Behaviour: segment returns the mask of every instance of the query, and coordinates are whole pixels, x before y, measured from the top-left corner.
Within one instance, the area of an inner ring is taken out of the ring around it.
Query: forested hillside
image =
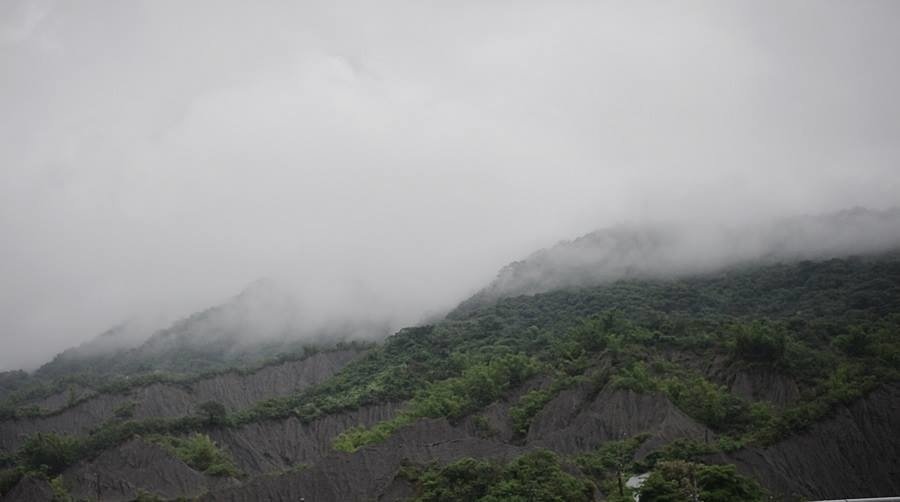
[[[436,324],[406,328],[377,345],[353,344],[297,351],[244,370],[192,376],[118,379],[112,374],[82,381],[64,372],[38,386],[21,386],[13,373],[1,383],[11,388],[0,427],[2,490],[10,501],[45,495],[112,500],[195,497],[211,500],[360,500],[628,500],[639,491],[642,500],[756,500],[900,494],[900,253],[814,261],[746,264],[708,273],[669,279],[626,279],[600,285],[563,288],[533,295],[469,300]],[[155,400],[171,400],[177,391],[184,406],[153,412]],[[248,389],[240,400],[213,393],[213,388]],[[271,372],[284,375],[276,393],[265,395]],[[34,400],[51,398],[55,392],[67,395],[44,408]]]

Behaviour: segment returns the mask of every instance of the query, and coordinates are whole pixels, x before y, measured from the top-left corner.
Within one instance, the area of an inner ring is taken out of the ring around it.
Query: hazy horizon
[[[0,232],[0,370],[31,368],[129,318],[158,319],[158,325],[223,302],[261,276],[290,283],[307,323],[380,317],[401,325],[447,309],[490,282],[500,268],[537,250],[600,228],[660,221],[739,226],[804,214],[815,215],[859,206],[879,210],[900,205],[900,64],[898,60],[900,5],[895,2],[695,2],[673,5],[656,2],[454,2],[277,2],[254,6],[239,2],[95,1],[11,0],[0,5]]]

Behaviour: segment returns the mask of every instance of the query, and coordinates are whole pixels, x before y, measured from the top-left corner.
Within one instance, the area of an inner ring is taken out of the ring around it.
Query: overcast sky
[[[133,315],[181,315],[224,300],[258,277],[289,277],[314,315],[378,309],[404,322],[447,307],[488,282],[502,265],[547,245],[609,224],[650,219],[742,220],[827,211],[857,205],[880,209],[898,204],[900,190],[900,1],[597,2],[457,1],[102,1],[2,0],[0,12],[0,369],[28,367]]]

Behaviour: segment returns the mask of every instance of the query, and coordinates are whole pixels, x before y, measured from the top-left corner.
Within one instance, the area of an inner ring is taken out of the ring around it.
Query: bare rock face
[[[248,407],[258,400],[286,396],[304,388],[320,383],[337,372],[353,360],[360,356],[361,352],[353,350],[343,350],[317,353],[301,360],[266,367],[250,374],[242,374],[231,372],[211,378],[197,381],[190,386],[190,391],[196,402],[217,401],[225,405],[230,411]]]
[[[401,500],[411,495],[412,486],[396,476],[403,463],[426,464],[432,462],[443,464],[465,457],[508,459],[536,448],[547,448],[566,454],[589,450],[606,441],[641,432],[651,432],[657,441],[666,441],[679,437],[702,437],[705,429],[682,414],[661,394],[642,395],[629,391],[605,390],[591,398],[588,387],[563,392],[537,416],[524,446],[510,444],[501,434],[491,437],[480,435],[466,422],[455,427],[443,419],[425,419],[398,430],[383,443],[365,447],[351,454],[322,450],[320,459],[307,469],[278,476],[261,476],[240,487],[209,493],[203,500],[249,501],[254,500],[305,500],[328,501],[359,500]],[[502,422],[506,412],[504,403],[496,403],[482,413]],[[222,442],[228,444],[229,440],[223,437]]]
[[[288,395],[321,382],[338,371],[362,353],[355,350],[343,350],[316,353],[304,359],[266,367],[249,374],[230,372],[182,385],[157,383],[132,389],[122,394],[99,394],[59,413],[44,417],[0,422],[0,453],[14,452],[29,435],[38,432],[50,432],[79,435],[86,434],[106,421],[114,418],[116,409],[131,402],[135,402],[134,419],[181,417],[195,413],[198,405],[210,400],[220,402],[232,411],[248,407],[256,401]]]
[[[553,383],[551,379],[543,375],[539,375],[530,379],[503,398],[490,404],[478,413],[468,417],[462,423],[468,433],[474,436],[489,438],[505,442],[513,442],[518,439],[510,414],[511,409],[524,395],[533,390],[548,388]]]
[[[112,416],[116,407],[126,401],[122,396],[102,394],[83,402],[58,414],[42,417],[7,421],[0,423],[0,453],[12,453],[22,445],[28,436],[37,432],[53,432],[63,434],[84,434]]]
[[[50,483],[46,480],[30,476],[26,476],[19,481],[13,488],[2,497],[2,502],[27,501],[52,501],[54,495]]]
[[[80,400],[94,396],[98,393],[91,388],[80,385],[74,384],[69,386],[66,390],[42,398],[25,401],[20,404],[24,406],[36,406],[42,409],[50,411],[57,411],[69,405],[73,400]]]
[[[703,439],[707,429],[683,413],[662,393],[641,394],[626,390],[617,390],[607,387],[591,399],[588,387],[584,386],[560,393],[536,416],[527,437],[527,444],[543,447],[567,454],[590,450],[607,441],[618,440],[646,432],[652,435],[642,449],[651,449],[663,443],[679,438]]]
[[[306,424],[295,418],[280,420],[273,420],[250,424],[236,429],[218,429],[210,432],[209,436],[233,456],[239,469],[249,474],[253,475],[290,469],[302,464],[307,465],[315,463],[328,454],[333,453],[332,442],[335,437],[349,428],[359,426],[371,426],[378,422],[391,419],[401,407],[401,403],[387,403],[368,407],[342,414],[327,416]]]
[[[210,477],[198,472],[170,454],[165,449],[138,439],[134,439],[118,447],[105,452],[91,462],[82,462],[65,471],[63,475],[64,483],[76,499],[94,499],[98,497],[105,501],[125,501],[134,500],[140,491],[156,494],[164,498],[193,497],[201,494],[212,488],[238,483],[233,480],[226,480]]]
[[[662,394],[639,394],[629,391],[604,389],[591,399],[587,388],[577,388],[562,393],[537,416],[524,446],[513,445],[494,437],[486,438],[473,434],[466,425],[454,426],[441,419],[424,419],[399,430],[383,443],[363,448],[352,454],[323,451],[321,459],[306,469],[277,476],[261,476],[239,487],[210,492],[202,500],[250,501],[255,500],[305,500],[328,501],[357,500],[401,500],[410,495],[412,487],[396,474],[404,464],[448,463],[463,457],[508,459],[538,447],[548,448],[563,454],[572,454],[591,449],[603,442],[646,431],[652,435],[638,453],[639,457],[669,441],[682,437],[702,439],[706,429],[678,411]],[[774,494],[821,498],[847,496],[876,496],[900,492],[900,386],[882,388],[863,400],[840,410],[831,418],[798,435],[765,449],[749,448],[730,454],[710,457],[708,461],[735,463],[741,472],[758,480]]]
[[[749,401],[766,401],[776,406],[783,407],[793,404],[800,396],[799,388],[794,380],[773,370],[766,368],[753,368],[737,372],[732,378],[729,387],[730,392]]]
[[[900,386],[895,385],[882,388],[850,406],[840,408],[831,418],[812,426],[807,430],[765,449],[750,448],[727,455],[717,456],[715,460],[736,464],[741,472],[757,479],[767,488],[775,493],[816,498],[870,497],[900,494]]]
[[[164,497],[197,497],[211,501],[299,500],[332,501],[361,500],[399,500],[409,497],[415,488],[398,473],[405,464],[449,463],[464,457],[506,460],[536,448],[547,448],[565,455],[588,451],[607,441],[646,432],[652,435],[638,452],[638,458],[676,438],[703,439],[706,428],[684,415],[662,393],[643,394],[606,387],[597,392],[585,385],[559,393],[535,418],[524,445],[513,444],[501,434],[486,437],[465,421],[455,425],[444,419],[423,419],[400,429],[382,443],[365,447],[354,453],[336,452],[331,445],[334,437],[351,426],[369,426],[395,416],[402,403],[385,404],[322,418],[306,425],[293,418],[261,422],[234,429],[222,428],[208,432],[250,478],[242,481],[211,478],[190,468],[164,450],[136,439],[103,453],[96,459],[76,465],[64,473],[64,483],[76,497],[95,498],[99,472],[102,500],[132,500],[141,489]],[[815,498],[882,495],[900,492],[900,385],[881,388],[864,399],[836,411],[831,418],[768,448],[751,448],[709,457],[708,461],[736,464],[741,472],[756,479],[774,494]],[[34,480],[23,480],[5,500],[38,500],[49,486]],[[501,422],[508,419],[508,402],[497,402],[494,412],[483,410]]]
[[[318,502],[360,500],[397,500],[409,495],[409,486],[404,487],[402,481],[395,477],[404,462],[423,464],[431,462],[446,463],[468,456],[483,458],[507,459],[525,452],[524,448],[468,435],[464,428],[451,426],[445,419],[425,419],[400,429],[383,443],[361,449],[351,454],[336,452],[307,469],[278,476],[261,476],[240,487],[212,492],[200,499],[206,501],[255,501],[259,500],[288,501],[305,500]]]

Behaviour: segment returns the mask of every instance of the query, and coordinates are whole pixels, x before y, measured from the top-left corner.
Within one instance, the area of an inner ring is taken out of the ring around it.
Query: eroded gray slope
[[[831,418],[814,425],[805,431],[767,448],[749,448],[730,455],[717,456],[714,460],[737,464],[740,471],[759,480],[763,485],[775,493],[792,494],[815,498],[874,497],[900,494],[900,386],[895,384],[878,389],[865,398],[849,406],[841,407]]]
[[[642,394],[607,386],[598,392],[585,385],[559,393],[536,417],[524,444],[512,444],[502,434],[484,438],[466,422],[454,426],[443,419],[424,419],[399,430],[384,442],[349,454],[333,451],[331,440],[344,429],[358,425],[369,426],[394,416],[401,404],[387,404],[322,418],[306,425],[294,419],[267,421],[238,428],[209,431],[210,436],[235,457],[235,462],[252,478],[239,485],[218,485],[165,455],[140,452],[134,441],[109,451],[93,462],[82,463],[65,473],[74,493],[89,493],[99,471],[102,479],[117,480],[109,486],[110,493],[127,498],[139,488],[170,496],[193,495],[212,490],[203,500],[320,500],[396,500],[411,495],[411,486],[396,475],[403,464],[447,463],[463,457],[509,458],[541,446],[568,455],[590,450],[607,441],[646,432],[652,435],[638,453],[639,457],[672,440],[687,437],[703,440],[705,428],[680,412],[662,393]],[[758,480],[775,494],[797,494],[811,497],[872,496],[898,493],[900,443],[900,386],[884,387],[802,433],[766,449],[751,448],[709,460],[737,464],[740,471]],[[508,420],[508,407],[499,402],[494,408],[494,421]],[[289,470],[299,464],[306,464],[302,470]]]
[[[336,373],[362,353],[356,350],[341,350],[316,353],[300,361],[289,362],[278,365],[268,366],[252,374],[226,373],[213,378],[198,381],[190,386],[190,390],[195,399],[201,402],[211,400],[220,402],[232,410],[246,408],[258,400],[290,395],[298,390],[317,384]]]
[[[73,401],[88,398],[97,394],[95,390],[88,387],[76,384],[67,386],[66,390],[44,397],[22,401],[18,406],[36,406],[44,410],[51,411],[57,411],[70,405]]]
[[[349,428],[357,426],[370,426],[378,422],[392,418],[400,407],[401,403],[388,403],[372,406],[345,413],[327,416],[306,424],[295,418],[262,421],[237,428],[226,428],[210,431],[209,436],[233,456],[239,469],[251,475],[291,468],[301,464],[312,464],[333,452],[332,442],[335,437]]]
[[[304,359],[266,367],[251,374],[231,372],[183,385],[158,383],[136,388],[120,394],[99,394],[57,414],[44,417],[0,422],[0,452],[11,452],[16,450],[30,434],[37,432],[51,432],[67,434],[84,434],[114,417],[116,408],[134,401],[134,418],[178,417],[195,413],[198,404],[212,400],[221,402],[232,410],[248,407],[257,401],[291,394],[322,381],[337,372],[362,352],[355,350],[342,350],[316,353]]]
[[[470,435],[463,428],[451,426],[445,419],[425,419],[399,430],[382,444],[363,448],[352,454],[335,452],[308,469],[279,476],[265,476],[257,478],[241,487],[213,492],[200,499],[206,501],[294,501],[302,499],[318,502],[368,500],[388,500],[383,495],[396,491],[395,476],[404,462],[425,464],[430,462],[447,463],[463,457],[496,458],[510,458],[524,452],[524,448]]]
[[[316,501],[395,500],[409,496],[408,486],[395,477],[404,463],[427,464],[431,462],[446,463],[465,457],[508,459],[535,448],[547,448],[563,453],[576,453],[589,450],[608,440],[621,438],[624,430],[634,434],[649,431],[657,441],[702,435],[703,428],[682,414],[662,394],[642,395],[631,392],[607,389],[590,399],[590,389],[585,386],[564,393],[548,404],[534,433],[529,435],[524,445],[510,444],[501,435],[485,437],[474,432],[468,424],[452,425],[444,419],[424,419],[397,431],[383,443],[363,448],[352,454],[328,451],[320,461],[303,471],[258,478],[243,486],[210,494],[204,500],[248,501],[253,500],[297,500],[301,497]],[[508,420],[507,407],[497,404],[493,420]]]
[[[155,494],[165,498],[188,497],[197,496],[211,489],[237,484],[236,480],[207,476],[193,469],[161,447],[138,439],[135,439],[105,452],[92,461],[81,462],[64,472],[63,477],[65,486],[76,499],[95,499],[98,494],[98,481],[100,499],[106,501],[133,501],[141,491]]]
[[[678,438],[704,439],[706,428],[680,411],[666,396],[660,393],[641,394],[628,390],[616,390],[608,386],[593,396],[589,384],[559,393],[534,419],[527,437],[527,444],[547,448],[566,454],[591,450],[608,441],[619,440],[642,433],[650,433],[652,438],[645,443],[645,448],[651,448]]]
[[[0,499],[4,502],[45,501],[51,501],[53,498],[53,491],[49,482],[43,479],[30,476],[25,476],[15,486]]]
[[[410,496],[409,486],[395,476],[404,462],[423,464],[431,462],[446,463],[462,457],[508,458],[538,447],[548,448],[563,454],[575,454],[595,447],[603,442],[645,432],[652,435],[638,453],[639,457],[672,440],[684,437],[702,440],[706,429],[679,411],[664,395],[605,389],[592,397],[588,388],[577,388],[562,393],[538,415],[524,445],[514,445],[496,438],[482,438],[463,426],[452,426],[444,420],[425,419],[399,430],[384,443],[364,448],[352,454],[331,452],[307,470],[257,479],[243,486],[209,494],[205,500],[296,500],[300,498],[323,501],[354,500],[395,500]],[[764,449],[748,449],[709,460],[737,464],[740,471],[757,479],[774,494],[814,497],[875,496],[900,492],[900,391],[896,385],[878,390],[803,433]]]

